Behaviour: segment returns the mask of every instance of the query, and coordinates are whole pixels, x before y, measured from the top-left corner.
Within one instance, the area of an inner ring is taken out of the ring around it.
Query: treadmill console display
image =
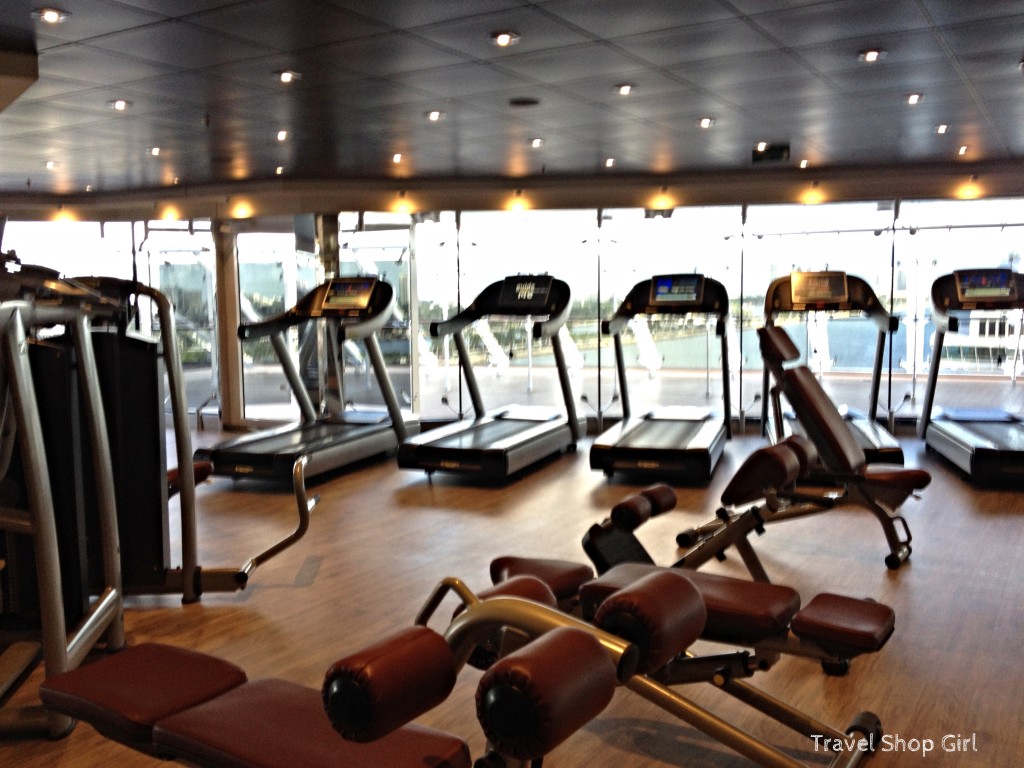
[[[548,301],[553,280],[552,276],[544,275],[521,275],[505,277],[499,295],[499,303],[502,308],[533,309],[547,311]]]
[[[323,297],[321,309],[325,311],[365,310],[369,305],[370,299],[376,280],[375,278],[334,278],[327,286]]]
[[[650,302],[655,305],[669,303],[701,304],[703,297],[704,279],[702,275],[694,274],[686,274],[684,275],[667,275],[655,276],[651,281],[651,291]]]
[[[794,305],[819,304],[843,304],[849,302],[849,296],[846,272],[793,272],[790,277],[791,289],[791,300]]]
[[[1018,299],[1016,280],[1013,272],[1006,269],[973,269],[953,272],[959,301],[965,303],[984,301],[1003,301],[1014,302]]]

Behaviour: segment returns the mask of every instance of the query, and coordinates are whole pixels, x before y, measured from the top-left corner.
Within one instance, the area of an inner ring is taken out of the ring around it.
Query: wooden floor
[[[856,660],[848,677],[828,678],[814,662],[788,658],[752,682],[842,730],[861,709],[877,712],[889,739],[872,766],[1015,766],[1024,752],[1021,658],[1024,647],[1024,492],[981,490],[968,484],[910,436],[904,443],[908,464],[929,469],[934,479],[920,501],[910,500],[904,511],[914,535],[912,561],[895,573],[884,568],[885,543],[879,526],[866,511],[844,510],[772,527],[755,544],[774,582],[796,586],[806,601],[822,590],[875,598],[896,608],[897,631],[880,654]],[[502,487],[476,486],[453,477],[398,470],[392,460],[372,463],[315,485],[320,500],[307,537],[256,572],[244,593],[204,595],[200,603],[184,606],[175,598],[132,598],[125,616],[130,642],[162,641],[219,655],[243,666],[251,677],[276,676],[314,687],[334,659],[410,622],[431,589],[443,576],[459,576],[475,589],[488,586],[487,565],[495,555],[510,553],[585,560],[579,539],[621,497],[643,486],[608,480],[589,469],[587,440],[576,453],[565,455]],[[622,689],[606,712],[552,754],[546,764],[566,768],[731,766],[749,763]],[[199,488],[203,566],[235,567],[288,531],[294,523],[293,500],[287,491],[218,478]],[[7,768],[115,765],[124,768],[162,764],[102,739],[88,726],[80,725],[64,740],[0,743],[0,765]],[[709,487],[678,489],[681,510],[653,521],[639,534],[659,562],[675,557],[674,531],[712,515],[716,497],[741,459],[761,442],[759,438],[735,438]],[[813,746],[704,684],[684,692],[753,733],[817,765],[828,762]],[[449,701],[420,720],[464,736],[477,756],[483,744],[473,715],[472,696],[479,673],[468,670]],[[738,557],[712,569],[741,574]],[[32,699],[31,684],[18,693],[18,700]],[[949,747],[967,743],[969,751],[943,751]]]

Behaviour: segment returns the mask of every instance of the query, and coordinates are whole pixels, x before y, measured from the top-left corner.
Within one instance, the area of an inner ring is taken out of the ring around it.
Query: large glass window
[[[314,254],[297,250],[295,236],[290,232],[247,232],[236,235],[238,268],[240,315],[243,323],[263,320],[294,306],[299,299],[319,284],[321,279],[318,259]],[[268,337],[244,340],[242,345],[244,412],[244,419],[294,420],[299,416],[298,405],[275,350]],[[286,336],[287,347],[311,392],[313,403],[323,403],[326,392],[317,363],[319,344],[315,328],[309,324],[292,329]]]

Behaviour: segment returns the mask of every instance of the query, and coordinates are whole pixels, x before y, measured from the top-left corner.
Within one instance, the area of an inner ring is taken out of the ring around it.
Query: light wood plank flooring
[[[880,715],[886,732],[910,749],[927,738],[936,744],[930,755],[901,750],[878,753],[873,766],[1011,766],[1024,752],[1020,662],[1024,633],[1021,591],[1024,573],[1024,492],[973,488],[913,438],[904,439],[908,463],[931,470],[934,482],[904,510],[914,535],[912,560],[896,573],[884,568],[885,542],[878,524],[866,511],[842,510],[772,527],[755,544],[773,581],[797,587],[806,601],[822,590],[876,598],[895,607],[897,632],[882,653],[856,660],[848,677],[828,678],[814,662],[787,658],[753,683],[842,730],[857,711],[868,709]],[[586,440],[577,453],[565,455],[502,487],[474,485],[455,477],[398,470],[392,460],[371,463],[314,485],[321,498],[306,539],[256,572],[244,593],[204,595],[199,604],[183,606],[175,597],[132,597],[125,616],[130,642],[157,640],[216,654],[242,665],[251,677],[274,676],[317,687],[332,660],[410,622],[437,580],[454,574],[478,589],[488,585],[487,566],[493,556],[509,553],[585,560],[580,544],[581,534],[619,499],[646,484],[611,481],[589,469]],[[729,766],[750,764],[624,690],[605,712],[548,758],[547,765],[574,768]],[[293,526],[292,496],[285,490],[217,478],[199,487],[202,562],[206,567],[237,566]],[[63,741],[0,742],[0,764],[7,768],[157,765],[161,763],[104,740],[81,724]],[[653,521],[639,533],[659,563],[675,558],[674,532],[714,513],[716,497],[744,456],[761,443],[758,437],[734,438],[709,487],[678,489],[681,510]],[[685,692],[747,730],[812,762],[828,762],[804,741],[703,684]],[[463,735],[477,756],[483,744],[470,703],[479,673],[467,670],[451,699],[420,721]],[[942,738],[973,735],[977,752],[943,752]],[[743,573],[735,556],[712,570]],[[31,699],[31,684],[18,694],[19,700]]]

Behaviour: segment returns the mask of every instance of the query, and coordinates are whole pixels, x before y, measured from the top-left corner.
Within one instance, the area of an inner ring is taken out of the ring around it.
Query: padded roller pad
[[[648,575],[610,596],[598,608],[594,621],[597,626],[636,645],[640,651],[639,672],[645,674],[661,668],[676,656],[684,652],[702,633],[707,615],[702,595],[682,574],[669,570],[662,570]]]
[[[649,487],[641,491],[640,495],[646,498],[650,501],[652,508],[652,515],[656,516],[669,511],[675,508],[677,503],[677,498],[673,489],[666,484],[660,483]]]
[[[206,703],[162,720],[154,729],[154,740],[168,753],[208,768],[386,768],[470,768],[471,763],[467,746],[454,736],[413,725],[406,726],[370,744],[346,742],[331,726],[324,714],[321,698],[316,690],[282,680],[264,679],[248,683]]]
[[[850,656],[874,652],[882,648],[894,631],[895,615],[892,608],[877,602],[824,593],[813,598],[792,620],[791,627],[793,633],[803,640],[810,641],[826,649]]]
[[[521,760],[534,760],[549,752],[602,711],[611,700],[617,683],[616,668],[609,653],[595,636],[576,628],[560,627],[545,634],[496,663],[481,679],[476,696],[477,714],[485,735],[501,754]]]
[[[40,698],[46,706],[90,724],[107,737],[147,753],[152,753],[152,733],[154,724],[163,718],[203,703],[245,683],[246,673],[234,664],[199,652],[157,643],[146,643],[133,646],[95,662],[46,679],[40,686]]]
[[[413,626],[400,631],[367,648],[335,662],[326,674],[322,688],[323,705],[334,728],[348,740],[362,742],[378,739],[441,703],[453,689],[457,674],[454,658],[444,638],[426,626]]]
[[[800,475],[801,469],[800,461],[796,453],[784,442],[756,450],[744,461],[726,487],[721,497],[722,503],[727,506],[735,506],[749,503],[764,498],[767,491],[775,491],[792,485]]]
[[[817,450],[812,441],[804,435],[798,434],[792,434],[784,439],[780,444],[787,446],[798,458],[800,465],[800,477],[807,477],[819,462],[819,458]]]
[[[786,632],[790,622],[800,608],[800,595],[794,590],[785,586],[749,581],[682,568],[672,569],[644,564],[624,563],[614,567],[600,577],[581,587],[581,605],[584,616],[593,616],[600,604],[610,595],[654,571],[670,570],[681,575],[697,588],[704,600],[707,616],[703,638],[722,642],[753,645],[765,639]]]
[[[497,584],[517,575],[529,575],[536,576],[548,585],[559,600],[570,599],[576,595],[581,584],[593,578],[593,570],[590,566],[570,561],[527,557],[505,556],[491,560],[490,573],[492,583]]]
[[[652,517],[653,511],[651,501],[643,495],[637,494],[626,498],[616,504],[612,509],[610,515],[612,522],[616,527],[626,531],[633,531]]]

